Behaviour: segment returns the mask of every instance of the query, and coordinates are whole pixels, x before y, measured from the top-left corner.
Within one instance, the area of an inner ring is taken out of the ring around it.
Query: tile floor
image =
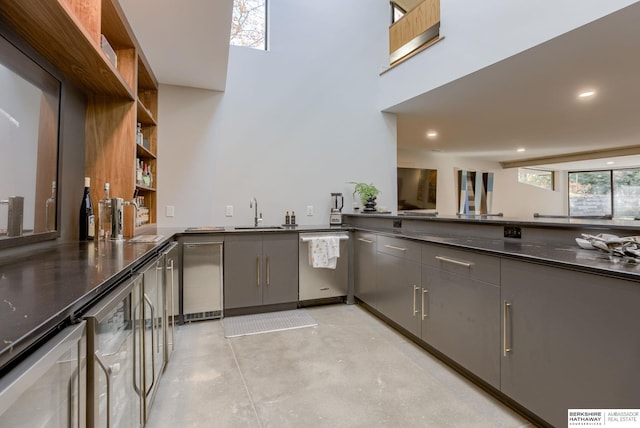
[[[307,308],[319,324],[313,327],[225,339],[222,321],[208,321],[184,325],[176,330],[176,349],[161,382],[147,428],[226,427],[332,427],[531,427],[530,423],[459,375],[359,306],[332,305]]]

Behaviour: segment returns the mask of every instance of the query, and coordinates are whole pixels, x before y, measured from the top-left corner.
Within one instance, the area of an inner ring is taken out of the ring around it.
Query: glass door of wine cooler
[[[0,379],[0,427],[7,428],[44,427],[84,428],[86,420],[86,380],[85,363],[86,359],[85,322],[67,328],[45,343],[11,371]]]
[[[89,349],[94,351],[88,367],[89,386],[88,391],[90,407],[88,420],[91,428],[120,428],[139,427],[143,426],[142,411],[142,362],[141,358],[142,328],[142,300],[141,295],[142,281],[138,275],[107,296],[99,307],[87,314]]]
[[[164,303],[164,274],[163,257],[161,256],[145,266],[141,271],[143,278],[143,300],[142,311],[144,330],[143,341],[144,357],[144,376],[143,383],[145,387],[144,393],[145,399],[145,422],[149,415],[165,362],[165,343],[166,309]]]

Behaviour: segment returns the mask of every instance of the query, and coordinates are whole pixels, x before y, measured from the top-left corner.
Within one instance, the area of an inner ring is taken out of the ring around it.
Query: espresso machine
[[[332,206],[330,212],[330,225],[342,225],[342,216],[341,211],[343,207],[344,202],[343,193],[331,193],[332,200]]]

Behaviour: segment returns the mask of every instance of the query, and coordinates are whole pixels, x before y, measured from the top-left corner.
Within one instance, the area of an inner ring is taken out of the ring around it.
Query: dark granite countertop
[[[577,245],[563,245],[529,241],[521,242],[514,240],[459,236],[450,236],[414,231],[407,231],[390,228],[377,228],[369,231],[387,235],[443,245],[466,250],[472,250],[498,256],[545,264],[624,279],[640,282],[640,264],[629,263],[610,259],[608,254],[595,250],[582,249]]]
[[[35,341],[59,327],[69,324],[78,312],[84,310],[118,281],[130,275],[132,270],[151,257],[157,249],[166,244],[170,235],[155,243],[129,243],[125,241],[111,241],[77,242],[60,244],[33,252],[27,256],[3,260],[0,266],[0,299],[0,367],[4,366],[26,349]]]

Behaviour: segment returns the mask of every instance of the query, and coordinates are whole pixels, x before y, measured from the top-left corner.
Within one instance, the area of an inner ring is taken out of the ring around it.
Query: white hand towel
[[[322,268],[335,269],[337,264],[337,259],[339,256],[339,238],[328,236],[326,237],[315,237],[309,240],[309,246],[308,250],[309,254],[309,264],[315,268]]]

